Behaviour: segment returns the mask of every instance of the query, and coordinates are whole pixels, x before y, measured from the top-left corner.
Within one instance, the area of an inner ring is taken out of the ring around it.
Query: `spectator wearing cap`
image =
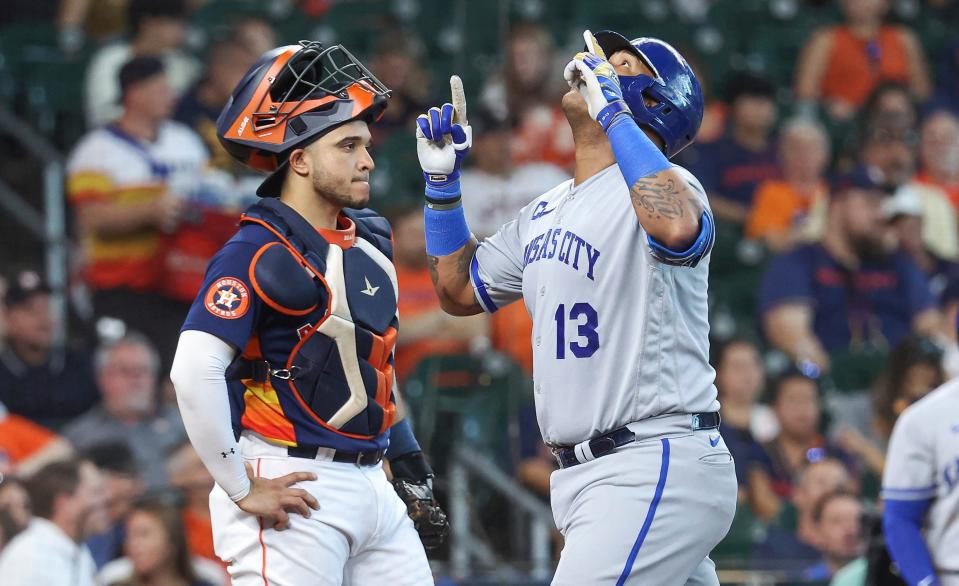
[[[866,100],[875,87],[884,80],[907,84],[915,98],[924,99],[929,96],[932,88],[925,57],[916,35],[908,28],[883,23],[890,4],[888,0],[842,0],[840,4],[845,18],[844,23],[815,31],[803,48],[797,67],[795,93],[799,101],[823,103],[832,118],[849,120]]]
[[[880,117],[866,126],[859,152],[860,162],[867,167],[889,193],[907,185],[917,196],[923,211],[923,240],[926,246],[940,257],[950,260],[959,259],[959,234],[957,230],[957,215],[945,192],[936,186],[914,181],[916,166],[916,134],[908,123],[900,117]]]
[[[27,486],[34,515],[27,528],[16,536],[0,554],[0,573],[4,586],[92,586],[96,583],[94,562],[87,547],[81,544],[85,536],[102,530],[106,524],[101,489],[102,478],[94,465],[85,459],[48,464],[28,480]]]
[[[755,200],[747,221],[746,237],[762,239],[772,251],[781,252],[792,248],[799,243],[818,240],[824,227],[826,210],[828,206],[828,185],[824,175],[830,158],[828,138],[822,126],[815,121],[803,119],[788,121],[781,129],[779,140],[779,157],[782,178],[764,181],[757,187]]]
[[[166,478],[164,462],[167,451],[187,438],[176,407],[158,404],[157,386],[160,362],[156,350],[148,340],[139,334],[131,333],[118,340],[103,344],[97,350],[95,358],[96,376],[103,399],[102,403],[64,429],[64,436],[80,451],[88,450],[99,444],[125,442],[129,445],[148,489],[157,489],[165,486]]]
[[[144,484],[139,466],[127,442],[120,440],[95,444],[84,452],[84,456],[92,462],[101,471],[103,483],[102,487],[107,517],[107,530],[89,536],[85,542],[91,553],[98,569],[122,554],[122,546],[124,538],[123,523],[132,508],[133,503],[144,493]]]
[[[919,153],[920,171],[916,178],[919,183],[936,187],[944,191],[955,209],[959,211],[959,116],[946,110],[940,110],[929,115],[922,123],[920,133]]]
[[[95,128],[113,121],[122,113],[122,84],[118,83],[118,73],[125,63],[136,57],[151,56],[162,61],[168,74],[170,87],[175,96],[183,94],[199,76],[200,68],[194,59],[182,50],[186,32],[186,0],[131,0],[128,11],[130,38],[103,47],[94,54],[87,69],[85,84],[85,108],[88,127]]]
[[[774,86],[767,80],[752,74],[737,74],[729,83],[727,89],[727,100],[729,104],[729,116],[727,133],[723,138],[708,144],[690,147],[681,157],[682,162],[699,178],[708,196],[715,217],[740,225],[744,224],[753,205],[755,191],[760,183],[780,177],[772,138],[777,116]]]
[[[907,184],[897,189],[894,194],[883,202],[882,208],[900,249],[910,257],[925,275],[929,282],[930,290],[936,300],[941,303],[943,293],[951,282],[959,280],[959,264],[941,257],[938,253],[928,247],[923,237],[926,213],[920,192],[913,184]]]
[[[6,330],[3,347],[0,351],[0,401],[11,414],[24,417],[43,427],[58,430],[69,421],[89,410],[99,399],[89,355],[74,349],[54,345],[54,334],[57,328],[57,319],[51,309],[50,289],[37,272],[27,271],[19,274],[9,282],[4,298],[3,309]]]
[[[149,56],[134,58],[121,68],[119,77],[123,92],[123,113],[115,122],[86,134],[72,153],[68,162],[67,192],[76,216],[82,249],[84,281],[92,292],[94,311],[97,317],[112,317],[122,320],[130,329],[142,332],[158,345],[165,364],[170,364],[178,335],[178,330],[189,304],[172,300],[166,294],[163,248],[165,235],[173,232],[183,219],[187,200],[200,181],[209,156],[201,140],[190,128],[170,120],[175,98],[161,59]]]
[[[759,297],[762,326],[770,343],[793,360],[810,362],[826,370],[830,364],[829,353],[841,351],[887,351],[911,332],[933,334],[940,328],[940,319],[926,277],[910,257],[901,251],[887,252],[885,224],[881,203],[885,195],[877,179],[864,167],[839,178],[833,186],[825,231],[821,242],[806,245],[772,259],[760,284]]]

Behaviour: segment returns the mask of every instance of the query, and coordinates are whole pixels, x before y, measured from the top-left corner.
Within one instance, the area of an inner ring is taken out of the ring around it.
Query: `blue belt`
[[[635,441],[636,437],[635,433],[627,427],[623,427],[589,440],[588,447],[593,459],[599,458],[615,451],[615,449]],[[576,446],[554,448],[553,453],[559,464],[560,468],[564,469],[591,461],[591,459],[584,459],[577,455]],[[718,412],[690,414],[691,420],[690,430],[694,431],[719,428],[721,418]]]

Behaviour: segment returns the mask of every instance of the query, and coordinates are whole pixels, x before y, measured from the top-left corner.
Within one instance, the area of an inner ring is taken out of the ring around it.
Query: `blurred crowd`
[[[0,577],[34,562],[52,573],[98,574],[103,584],[223,584],[225,574],[214,554],[206,496],[213,483],[186,439],[167,376],[182,319],[195,297],[209,257],[233,234],[239,212],[254,199],[260,176],[233,163],[215,137],[216,120],[232,89],[265,50],[306,37],[346,43],[394,93],[384,118],[374,128],[373,206],[392,221],[402,320],[395,360],[401,389],[409,389],[421,444],[432,447],[441,477],[450,442],[433,406],[425,424],[415,410],[431,388],[486,388],[508,363],[525,380],[531,371],[531,324],[522,303],[488,316],[452,318],[439,309],[427,268],[412,119],[431,104],[446,101],[445,77],[461,66],[470,98],[474,145],[462,181],[468,223],[479,238],[490,235],[535,197],[572,176],[573,140],[560,106],[563,65],[578,48],[581,28],[623,22],[634,12],[660,28],[619,28],[627,36],[660,34],[688,56],[708,92],[701,137],[674,161],[694,171],[708,193],[718,229],[710,276],[712,343],[725,439],[735,458],[740,490],[739,511],[728,538],[714,554],[720,566],[764,570],[797,581],[861,585],[885,565],[876,515],[886,444],[899,413],[959,371],[959,25],[959,9],[952,0],[790,0],[744,3],[721,0],[610,1],[596,24],[582,2],[508,3],[509,25],[484,42],[471,27],[490,23],[461,5],[462,29],[430,37],[418,28],[433,5],[426,0],[278,0],[260,3],[241,0],[37,0],[6,4],[0,20],[0,55],[9,50],[12,31],[43,25],[51,31],[52,50],[81,69],[71,106],[84,123],[68,146],[66,192],[71,221],[70,335],[66,339],[41,270],[4,258],[0,364]],[[490,449],[497,463],[545,500],[555,460],[539,438],[525,384],[509,391],[521,399],[498,431],[510,445]],[[808,33],[791,46],[733,52],[732,32],[760,13],[770,27],[803,20]],[[935,43],[912,28],[924,19],[955,18]],[[466,61],[471,38],[483,51]],[[456,356],[476,367],[466,375]]]

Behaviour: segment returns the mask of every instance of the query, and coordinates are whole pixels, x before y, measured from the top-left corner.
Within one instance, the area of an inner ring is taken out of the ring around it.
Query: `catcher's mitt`
[[[448,535],[450,528],[447,516],[433,495],[432,486],[433,473],[422,452],[415,452],[390,461],[390,465],[393,475],[392,483],[396,492],[406,505],[409,518],[411,518],[425,548],[429,550],[434,549],[442,545]]]

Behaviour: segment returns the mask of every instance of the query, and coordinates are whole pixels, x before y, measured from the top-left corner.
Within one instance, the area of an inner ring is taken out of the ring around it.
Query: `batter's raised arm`
[[[700,258],[712,244],[712,218],[704,204],[706,198],[697,181],[680,168],[673,166],[668,159],[692,141],[701,120],[701,103],[698,108],[699,116],[688,115],[698,110],[687,103],[690,98],[702,100],[698,85],[687,64],[674,55],[675,67],[688,76],[689,97],[673,96],[657,75],[632,47],[625,45],[611,56],[612,64],[591,33],[586,30],[584,37],[589,50],[578,54],[566,67],[565,78],[571,86],[579,91],[587,103],[590,115],[600,124],[607,135],[618,165],[630,190],[630,196],[639,221],[651,239],[651,248],[668,262],[688,264],[687,259]],[[636,115],[641,117],[648,132],[638,126]],[[685,109],[671,103],[671,99],[684,102]],[[621,86],[619,74],[629,83]],[[624,99],[624,86],[630,94]]]
[[[470,278],[470,268],[478,244],[468,228],[462,206],[459,180],[461,163],[471,148],[472,131],[466,120],[466,103],[461,80],[455,75],[450,80],[453,103],[446,103],[441,108],[434,107],[417,119],[417,152],[426,183],[426,206],[424,213],[427,251],[431,278],[443,309],[452,315],[473,315],[484,311],[476,299]]]

